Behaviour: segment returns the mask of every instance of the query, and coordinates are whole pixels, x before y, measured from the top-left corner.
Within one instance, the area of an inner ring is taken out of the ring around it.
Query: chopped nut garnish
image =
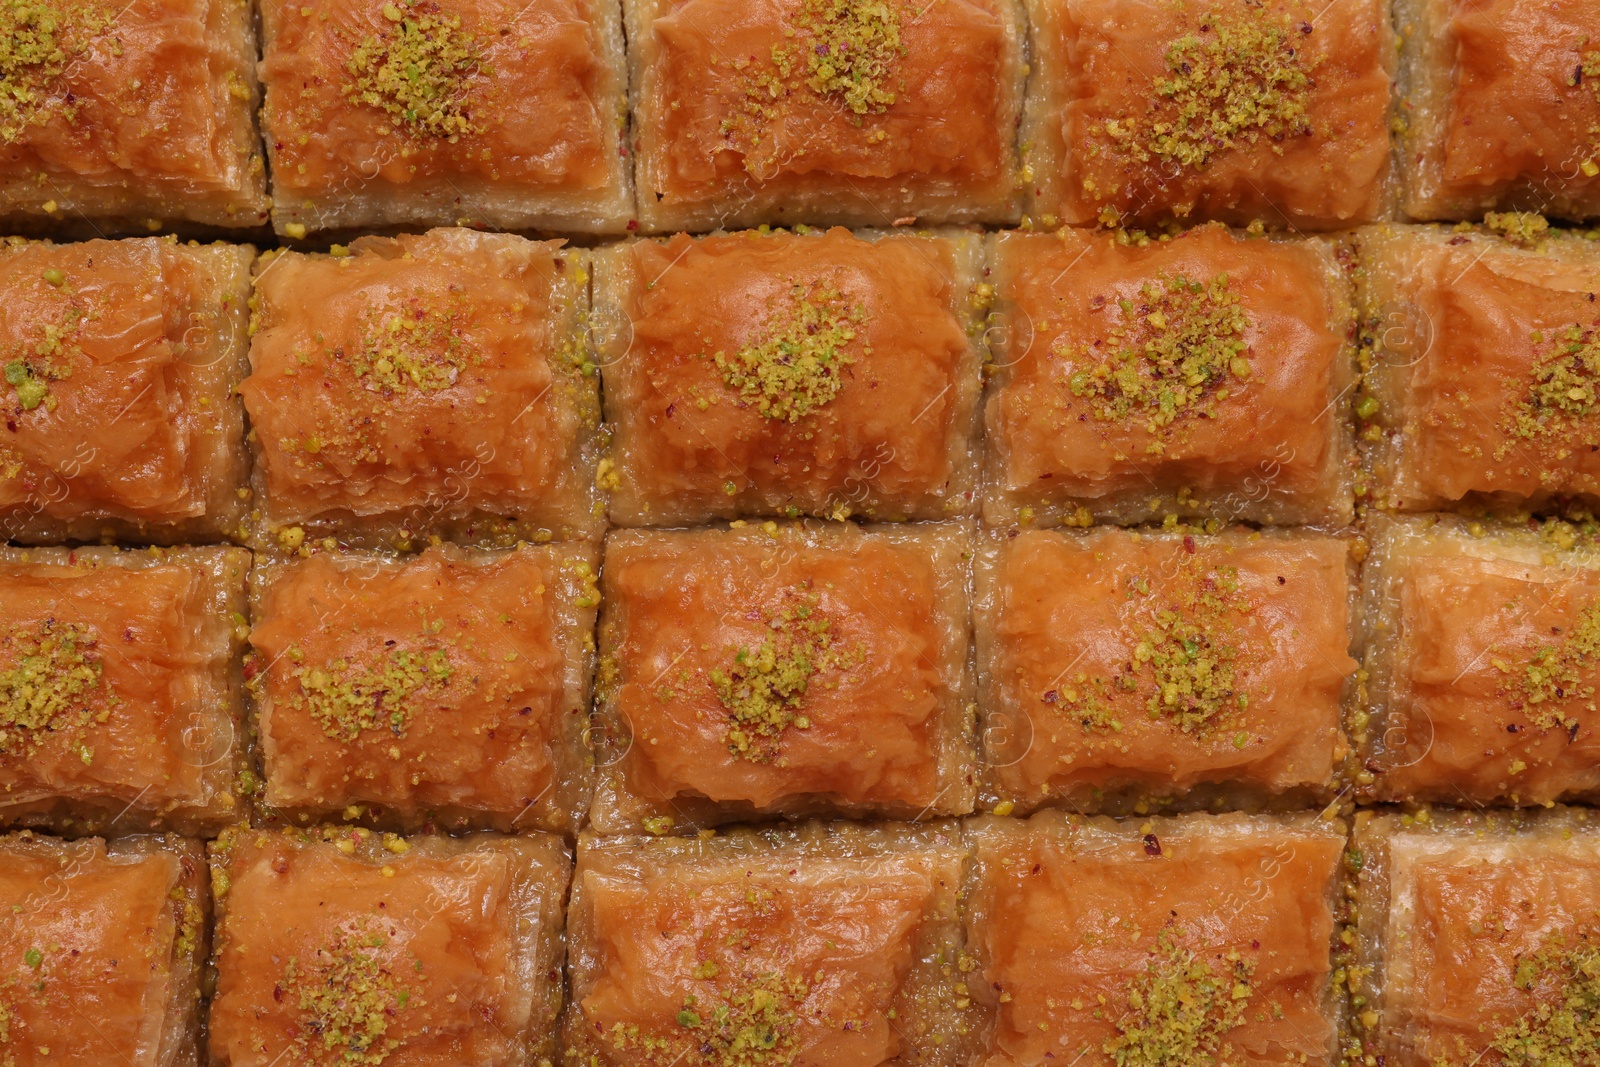
[[[1225,1036],[1243,1022],[1245,1011],[1254,991],[1250,980],[1255,966],[1232,951],[1216,966],[1162,934],[1159,947],[1142,975],[1127,989],[1128,1009],[1116,1022],[1119,1037],[1106,1041],[1102,1050],[1120,1067],[1203,1067],[1223,1063],[1231,1048]]]
[[[30,127],[42,125],[58,114],[71,123],[77,114],[70,97],[55,92],[56,83],[71,62],[88,48],[91,41],[115,21],[109,12],[94,6],[59,0],[0,0],[0,143],[13,144]]]
[[[454,670],[447,653],[442,650],[418,652],[395,648],[370,669],[355,670],[347,660],[338,660],[321,667],[302,668],[293,672],[301,691],[293,699],[295,706],[307,709],[329,738],[347,743],[356,741],[364,730],[378,730],[402,738],[417,711],[421,693],[448,687]]]
[[[793,423],[833,400],[842,388],[844,368],[856,361],[846,350],[856,340],[866,313],[862,308],[849,306],[840,292],[820,282],[793,285],[790,292],[791,306],[778,311],[769,321],[759,338],[739,349],[732,357],[718,351],[713,357],[725,384],[744,400],[752,402],[764,417]],[[860,351],[865,355],[872,350],[862,343]]]
[[[319,950],[312,959],[303,963],[296,957],[289,958],[281,985],[307,1020],[294,1042],[301,1061],[338,1067],[377,1067],[402,1043],[387,1036],[394,1015],[412,1005],[412,995],[397,983],[379,953],[390,939],[370,920],[343,932],[339,939]]]
[[[347,61],[346,68],[354,81],[343,87],[351,103],[376,107],[388,114],[394,125],[421,134],[449,138],[474,132],[467,96],[471,82],[481,71],[481,48],[476,38],[462,31],[459,16],[440,14],[438,5],[422,0],[412,3],[385,3],[383,12],[388,24],[379,35],[365,37]]]
[[[98,636],[86,626],[50,620],[29,626],[15,626],[0,641],[0,655],[13,664],[0,672],[0,754],[30,753],[42,735],[93,723],[117,700],[103,689],[103,665],[98,649]]]

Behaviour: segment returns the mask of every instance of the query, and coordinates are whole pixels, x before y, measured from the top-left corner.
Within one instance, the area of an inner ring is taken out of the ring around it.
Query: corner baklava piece
[[[569,923],[571,1000],[563,1022],[563,1043],[571,1062],[590,1067],[822,1067],[886,1067],[904,1064],[965,1067],[972,1053],[972,1004],[957,912],[964,857],[954,825],[915,828],[898,825],[811,824],[794,831],[737,830],[711,839],[581,838]]]
[[[1516,240],[1476,232],[1386,225],[1360,234],[1364,282],[1363,313],[1377,341],[1362,403],[1374,414],[1371,458],[1382,501],[1399,510],[1433,510],[1463,505],[1512,512],[1576,500],[1592,505],[1600,499],[1600,303],[1600,248],[1581,238],[1515,231]]]
[[[1549,525],[1542,535],[1526,529],[1424,518],[1379,523],[1363,573],[1369,616],[1367,654],[1372,720],[1365,725],[1367,766],[1377,777],[1370,791],[1377,799],[1482,804],[1545,804],[1559,799],[1600,797],[1600,714],[1596,713],[1596,683],[1600,681],[1600,547],[1565,524]]]
[[[288,1063],[330,1067],[385,1064],[389,1067],[520,1067],[553,1062],[564,956],[563,903],[572,864],[567,845],[547,834],[401,838],[352,827],[271,832],[240,827],[229,828],[210,848],[212,884],[218,913],[214,959],[216,984],[209,1015],[209,1048],[212,1067],[265,1067]]]
[[[999,319],[989,332],[996,372],[985,410],[989,446],[983,514],[988,523],[1086,524],[1095,519],[1133,524],[1170,514],[1279,523],[1348,522],[1352,514],[1353,447],[1346,419],[1355,360],[1350,338],[1354,315],[1340,250],[1324,240],[1272,240],[1243,237],[1210,225],[1158,242],[1066,228],[1053,235],[1008,233],[992,238],[991,266]]]
[[[596,533],[601,514],[594,487],[599,415],[596,380],[582,340],[587,284],[587,257],[553,242],[443,228],[417,237],[365,238],[325,256],[281,252],[257,268],[250,376],[239,386],[254,429],[257,545],[293,550],[327,538],[348,546],[406,548],[426,534],[479,544],[578,537]]]
[[[1373,1057],[1394,1067],[1511,1067],[1588,1062],[1600,1040],[1600,934],[1595,903],[1600,897],[1600,830],[1591,811],[1558,809],[1534,815],[1505,812],[1420,813],[1413,815],[1359,815],[1351,860],[1359,869],[1359,965],[1349,971],[1360,1046],[1351,1049],[1354,1058]]]
[[[967,529],[957,524],[900,527],[788,526],[683,532],[622,531],[609,536],[605,559],[600,688],[595,739],[601,774],[591,821],[601,833],[810,814],[904,818],[964,814],[972,809],[971,679],[967,647]]]
[[[640,217],[649,232],[795,223],[883,226],[902,221],[1015,223],[1019,216],[1019,178],[1014,143],[1022,100],[1024,19],[1019,0],[768,0],[625,0]]]
[[[978,968],[968,978],[975,999],[989,1015],[981,1061],[986,1067],[1032,1067],[1055,1063],[1102,1067],[1142,1064],[1299,1064],[1320,1067],[1337,1062],[1340,1001],[1330,974],[1341,859],[1346,845],[1342,826],[1307,815],[1286,818],[1200,815],[1124,823],[1045,812],[1025,821],[984,816],[966,830],[977,860],[966,893],[968,946]]]
[[[1390,166],[1389,113],[1395,50],[1388,5],[1380,0],[1029,0],[1034,69],[1022,131],[1024,170],[1031,207],[1047,225],[1213,219],[1241,226],[1259,220],[1271,228],[1330,230],[1387,216]]]
[[[588,703],[596,603],[596,552],[582,544],[494,552],[443,546],[403,559],[351,553],[318,553],[307,559],[263,562],[252,572],[254,656],[245,663],[265,769],[263,803],[300,821],[344,816],[386,828],[466,828],[575,830],[589,802]]]
[[[620,8],[603,0],[328,0],[307,6],[296,0],[265,0],[260,7],[265,39],[261,75],[266,97],[263,120],[273,171],[273,223],[279,233],[302,238],[307,231],[441,225],[564,232],[620,232],[634,214],[625,141],[625,76]]]
[[[1340,725],[1346,682],[1358,666],[1350,655],[1350,561],[1345,541],[1312,533],[1232,531],[1217,536],[1101,531],[1085,534],[1035,530],[983,543],[975,566],[985,799],[1026,810],[1050,803],[1086,811],[1119,811],[1168,804],[1289,805],[1330,795],[1347,745]]]
[[[979,359],[974,301],[979,298],[982,246],[976,235],[853,234],[837,228],[824,233],[750,233],[628,243],[597,254],[595,324],[604,375],[607,417],[616,437],[601,479],[611,490],[610,519],[621,525],[673,525],[752,515],[819,515],[839,519],[855,514],[891,520],[968,514],[974,507]]]
[[[116,538],[157,542],[237,536],[248,505],[243,409],[233,391],[245,373],[247,307],[253,249],[247,246],[179,244],[169,240],[137,239],[60,245],[14,240],[0,246],[0,414],[0,536],[25,543]]]
[[[68,842],[23,833],[0,837],[0,1062],[10,1067],[45,1067],[61,1063],[82,1067],[193,1067],[197,1062],[202,1009],[202,970],[208,945],[209,898],[202,845],[178,837],[126,836],[109,844],[96,838]]]
[[[1417,219],[1467,219],[1497,208],[1529,210],[1577,220],[1600,215],[1600,7],[1584,0],[1400,0],[1394,15],[1402,29],[1400,154],[1406,185],[1406,214]]]
[[[174,222],[211,229],[263,226],[267,220],[264,167],[254,120],[256,43],[251,7],[233,0],[133,0],[125,4],[83,0],[42,0],[7,4],[0,13],[0,31],[7,44],[0,70],[0,219],[18,229],[153,230]]]
[[[245,581],[251,558],[242,548],[196,548],[164,550],[66,549],[0,550],[0,824],[53,828],[76,834],[162,828],[190,834],[213,831],[239,815],[235,779],[244,768],[239,653],[245,634]]]

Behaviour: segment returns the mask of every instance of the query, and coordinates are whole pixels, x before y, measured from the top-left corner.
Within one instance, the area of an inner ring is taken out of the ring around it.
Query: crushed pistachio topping
[[[1526,391],[1519,397],[1514,397],[1502,420],[1502,430],[1512,437],[1523,439],[1565,436],[1577,430],[1578,424],[1595,410],[1600,379],[1600,328],[1575,324],[1548,335],[1541,331],[1531,335],[1536,344],[1549,344],[1548,349],[1534,362]],[[1507,452],[1511,446],[1506,445],[1496,455]]]
[[[895,64],[904,51],[900,41],[900,15],[897,5],[883,0],[805,0],[794,19],[794,28],[811,37],[804,51],[806,59],[806,86],[819,96],[835,96],[854,114],[881,113],[894,103],[897,95],[889,88]],[[789,62],[785,49],[774,49],[774,62],[784,71]]]
[[[831,619],[818,608],[818,596],[803,587],[791,591],[790,601],[781,609],[766,616],[769,633],[756,648],[741,646],[732,652],[726,669],[713,669],[708,676],[729,720],[724,735],[730,754],[752,762],[769,762],[777,758],[780,740],[787,729],[809,729],[811,722],[805,711],[807,691],[819,673],[849,670],[864,660],[862,649],[845,650],[838,646]]]
[[[365,37],[347,60],[346,69],[352,80],[343,87],[350,102],[382,109],[396,126],[418,134],[451,139],[475,131],[467,99],[471,81],[482,71],[481,46],[475,37],[462,31],[460,16],[439,13],[438,4],[401,0],[383,5],[386,27],[378,35]]]
[[[1550,231],[1550,224],[1545,217],[1536,212],[1487,212],[1484,217],[1484,224],[1490,230],[1500,234],[1513,243],[1524,246],[1533,246]]]
[[[1120,318],[1106,340],[1083,346],[1075,355],[1058,344],[1057,355],[1072,360],[1072,371],[1067,383],[1074,396],[1088,399],[1094,417],[1104,421],[1143,420],[1150,433],[1170,424],[1186,413],[1199,411],[1207,395],[1225,399],[1229,383],[1248,381],[1251,371],[1245,338],[1252,320],[1229,287],[1229,278],[1224,272],[1204,283],[1181,275],[1163,275],[1141,287],[1138,299],[1119,299]]]
[[[1595,1062],[1595,1050],[1600,1049],[1600,948],[1585,935],[1580,935],[1573,943],[1556,936],[1537,952],[1517,954],[1510,979],[1516,988],[1537,997],[1538,1002],[1516,1020],[1498,1028],[1487,1047],[1497,1052],[1504,1067],[1582,1067]],[[1455,1067],[1442,1061],[1440,1067]]]
[[[0,655],[13,664],[0,672],[0,754],[31,752],[42,734],[104,720],[115,699],[101,694],[103,666],[95,633],[83,625],[48,620],[34,625],[14,626],[0,641]]]
[[[77,116],[70,97],[57,93],[57,82],[72,60],[86,51],[90,42],[112,24],[112,16],[100,8],[55,0],[0,0],[0,143],[13,144],[28,128],[42,125],[58,114],[70,122]]]
[[[1577,723],[1569,714],[1573,703],[1591,701],[1595,694],[1595,688],[1582,680],[1600,665],[1600,604],[1591,604],[1581,611],[1575,623],[1561,634],[1557,641],[1536,647],[1520,667],[1497,657],[1490,661],[1507,676],[1507,693],[1528,717],[1542,729],[1569,729]]]
[[[792,285],[789,294],[790,303],[771,318],[761,334],[730,357],[719,351],[713,357],[725,385],[767,418],[793,423],[833,400],[843,386],[843,369],[856,361],[847,350],[857,339],[866,312],[858,305],[851,306],[841,293],[821,282]],[[870,354],[870,346],[860,345],[861,354]]]
[[[687,996],[677,1016],[677,1025],[700,1041],[701,1062],[716,1067],[788,1067],[801,1053],[794,1031],[799,1012],[809,992],[806,982],[770,971],[736,984],[732,991]]]
[[[1154,158],[1192,168],[1204,167],[1216,153],[1252,146],[1266,139],[1279,154],[1286,139],[1312,132],[1306,105],[1317,63],[1309,57],[1305,39],[1311,25],[1285,13],[1274,17],[1252,8],[1238,13],[1209,12],[1199,18],[1193,31],[1173,39],[1165,51],[1166,71],[1152,80],[1153,99],[1147,117],[1106,120],[1102,130],[1117,149],[1144,163]]]
[[[394,1016],[419,1002],[395,980],[380,953],[390,940],[371,921],[346,930],[306,962],[290,956],[280,985],[307,1019],[294,1044],[304,1061],[346,1067],[376,1067],[402,1044],[387,1036]]]
[[[448,687],[454,670],[446,650],[420,652],[394,648],[369,668],[358,669],[343,658],[323,666],[300,668],[293,672],[300,690],[292,700],[295,708],[307,710],[330,739],[347,743],[355,742],[365,730],[381,731],[403,738],[425,695]]]
[[[396,392],[414,387],[424,392],[434,392],[454,386],[471,353],[454,314],[441,315],[416,300],[399,309],[370,309],[365,317],[360,346],[350,357],[351,369],[369,389]]]
[[[1596,101],[1600,104],[1600,50],[1586,50],[1581,53],[1581,61],[1575,68],[1571,84],[1576,87],[1587,84]],[[1589,127],[1590,143],[1587,156],[1579,165],[1580,172],[1587,178],[1600,177],[1600,122]]]
[[[1255,965],[1231,951],[1216,965],[1175,944],[1163,933],[1159,947],[1141,975],[1130,984],[1127,991],[1128,1010],[1116,1022],[1118,1036],[1105,1042],[1103,1050],[1120,1067],[1209,1067],[1223,1062],[1231,1050],[1226,1035],[1244,1021],[1245,1011],[1254,992],[1251,980]]]

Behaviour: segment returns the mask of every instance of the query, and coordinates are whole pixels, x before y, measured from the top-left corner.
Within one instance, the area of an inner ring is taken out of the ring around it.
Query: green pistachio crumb
[[[0,656],[13,661],[11,666],[0,671],[0,755],[32,751],[44,735],[94,723],[103,705],[116,702],[101,690],[103,666],[95,632],[81,625],[48,620],[32,626],[15,626],[0,642]]]
[[[1578,430],[1578,424],[1595,410],[1600,383],[1600,329],[1574,324],[1563,329],[1535,335],[1535,343],[1550,345],[1534,362],[1526,390],[1513,398],[1502,420],[1502,430],[1513,437],[1524,439],[1566,436]]]
[[[306,1020],[294,1041],[303,1062],[351,1067],[377,1067],[402,1043],[387,1036],[395,1015],[419,1002],[396,982],[380,952],[389,941],[370,920],[344,931],[336,940],[318,949],[314,957],[303,965],[297,957],[289,957],[280,985]]]
[[[881,0],[804,0],[794,25],[811,36],[802,42],[806,54],[807,86],[817,95],[837,97],[854,114],[882,113],[895,102],[896,95],[890,88],[893,69],[904,51],[900,39],[900,16],[897,4]]]
[[[1233,952],[1213,963],[1177,945],[1164,933],[1144,973],[1133,981],[1126,990],[1127,1010],[1115,1023],[1119,1036],[1105,1042],[1102,1049],[1120,1067],[1205,1067],[1226,1062],[1231,1049],[1226,1035],[1241,1024],[1254,991],[1251,981],[1254,965]]]
[[[844,370],[856,360],[847,350],[856,341],[865,315],[863,308],[849,306],[840,292],[820,282],[791,285],[789,306],[776,312],[760,335],[730,357],[719,351],[712,356],[726,386],[766,418],[793,423],[833,400],[844,385]],[[864,343],[858,346],[863,355],[871,352]]]
[[[353,80],[343,87],[350,102],[375,107],[387,114],[394,125],[421,134],[448,139],[475,131],[467,98],[471,82],[481,71],[481,46],[475,37],[462,31],[460,17],[415,10],[426,5],[386,3],[383,10],[387,24],[378,35],[365,37],[347,60],[346,69]]]
[[[0,0],[0,143],[12,144],[29,128],[45,124],[58,114],[70,122],[76,118],[76,109],[63,94],[56,92],[57,83],[72,61],[86,50],[90,42],[114,22],[109,12],[93,6],[57,0]]]
[[[1529,212],[1487,212],[1484,217],[1484,223],[1487,228],[1504,236],[1510,241],[1519,245],[1532,246],[1550,230],[1550,224],[1541,214]]]
[[[1488,1043],[1506,1067],[1582,1067],[1594,1061],[1594,1050],[1600,1047],[1600,948],[1584,934],[1575,939],[1553,938],[1539,951],[1516,956],[1510,980],[1515,987],[1538,998],[1536,1003],[1517,1020],[1501,1026]]]
[[[1600,664],[1600,604],[1591,604],[1580,612],[1575,623],[1564,631],[1556,641],[1538,646],[1519,667],[1511,667],[1508,673],[1510,698],[1542,729],[1569,728],[1577,722],[1569,714],[1571,703],[1591,701],[1596,690],[1582,680]]]
[[[292,673],[300,688],[293,700],[294,707],[306,709],[329,738],[347,743],[356,741],[365,730],[378,730],[403,738],[425,692],[441,690],[449,685],[454,669],[445,650],[418,652],[397,648],[390,651],[371,668],[357,670],[343,658],[321,666],[301,668]]]
[[[801,1052],[794,1032],[801,1007],[809,992],[806,982],[769,971],[727,989],[688,997],[677,1017],[680,1028],[696,1032],[701,1058],[697,1061],[712,1067],[789,1067]]]
[[[364,324],[360,348],[349,358],[352,371],[372,388],[397,391],[412,387],[428,392],[436,392],[455,384],[471,353],[460,332],[456,314],[441,315],[415,304],[399,310],[371,314]]]

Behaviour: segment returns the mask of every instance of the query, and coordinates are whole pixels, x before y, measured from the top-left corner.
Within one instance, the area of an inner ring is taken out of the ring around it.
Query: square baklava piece
[[[1519,209],[1579,220],[1600,215],[1600,8],[1585,0],[1399,0],[1394,15],[1402,30],[1400,155],[1406,186],[1404,207],[1416,219],[1473,219],[1494,208]]]
[[[594,736],[600,775],[590,821],[600,833],[812,814],[913,819],[971,812],[973,800],[972,677],[968,663],[967,584],[968,529],[959,524],[872,527],[770,524],[726,530],[613,533],[607,540],[598,706]]]
[[[983,260],[977,235],[860,234],[836,228],[825,233],[756,233],[626,243],[597,254],[595,324],[614,448],[601,476],[610,491],[610,518],[620,525],[681,525],[754,515],[937,519],[970,512],[974,507],[980,358],[975,315]]]
[[[251,6],[227,0],[133,0],[126,4],[102,4],[86,0],[45,0],[7,5],[0,20],[7,47],[0,92],[0,217],[13,229],[99,233],[107,229],[145,232],[176,223],[181,228],[257,228],[267,223],[265,172],[254,117],[258,96],[255,68],[256,42]]]
[[[1272,240],[1238,235],[1210,225],[1161,241],[1132,240],[1103,232],[1064,229],[1053,235],[1006,233],[990,239],[998,321],[989,333],[996,373],[986,403],[988,447],[983,514],[989,524],[1109,521],[1134,524],[1170,514],[1275,523],[1348,522],[1353,512],[1354,453],[1346,416],[1356,360],[1350,338],[1354,315],[1340,249],[1320,239]]]
[[[1377,341],[1361,404],[1370,407],[1375,438],[1369,452],[1381,503],[1402,510],[1468,508],[1515,512],[1577,500],[1591,505],[1600,500],[1600,411],[1595,410],[1600,371],[1600,248],[1577,236],[1545,236],[1528,242],[1461,229],[1385,226],[1361,232],[1363,312]]]
[[[1016,222],[1020,203],[1015,141],[1025,81],[1023,12],[1017,0],[782,0],[754,5],[746,0],[625,0],[640,218],[648,232],[795,223],[883,226],[903,222]]]
[[[966,893],[968,949],[977,967],[968,979],[974,998],[990,1016],[980,1061],[988,1067],[1028,1067],[1056,1063],[1103,1067],[1137,1064],[1299,1064],[1320,1067],[1336,1062],[1342,1010],[1330,968],[1345,828],[1312,816],[1193,816],[1122,823],[1043,812],[1026,821],[985,816],[966,829],[976,860]]]
[[[1359,964],[1349,970],[1359,1041],[1352,1055],[1375,1057],[1394,1067],[1434,1067],[1478,1063],[1500,1065],[1583,1063],[1595,1048],[1596,957],[1600,955],[1596,902],[1600,897],[1600,830],[1591,811],[1558,809],[1533,815],[1501,811],[1359,816],[1350,860],[1359,868]]]
[[[1352,565],[1345,540],[1308,532],[1239,530],[1216,535],[1038,531],[986,538],[977,556],[975,625],[980,679],[985,803],[1005,803],[1025,812],[1045,804],[1109,813],[1168,805],[1297,806],[1332,794],[1347,746],[1341,726],[1347,682],[1358,666],[1351,656]]]
[[[597,532],[601,516],[594,483],[599,419],[597,385],[582,337],[588,279],[585,254],[511,235],[442,228],[417,237],[364,238],[331,254],[280,253],[258,267],[249,375],[239,388],[254,429],[257,546],[293,550],[330,538],[345,546],[407,548],[426,534],[479,544],[583,537]]]
[[[5,418],[0,440],[0,537],[23,542],[95,541],[115,537],[137,541],[213,540],[235,535],[248,507],[243,408],[233,392],[244,375],[252,247],[216,244],[203,246],[149,238],[59,245],[13,239],[0,246],[0,406]]]
[[[955,826],[854,825],[835,822],[785,831],[736,830],[713,838],[581,837],[569,918],[571,1000],[563,1022],[563,1044],[570,1061],[590,1067],[709,1067],[778,1064],[963,1066],[973,1061],[974,1015],[957,907],[964,855]]]
[[[1600,714],[1596,713],[1596,683],[1600,681],[1600,545],[1561,523],[1543,531],[1429,517],[1376,523],[1363,575],[1368,613],[1367,664],[1371,720],[1364,727],[1367,766],[1377,777],[1368,792],[1382,800],[1530,805],[1600,796]]]
[[[202,1010],[202,969],[206,958],[210,902],[204,852],[200,843],[175,837],[133,836],[107,843],[94,838],[68,842],[23,833],[0,837],[0,1062],[12,1067],[42,1067],[62,1063],[85,1067],[193,1067],[197,1062]]]
[[[596,604],[597,552],[577,543],[499,551],[436,547],[410,558],[319,552],[306,559],[262,562],[252,574],[254,655],[245,664],[265,770],[262,802],[270,809],[300,821],[344,817],[382,828],[462,828],[575,830],[589,802],[588,701]]]
[[[214,959],[216,982],[209,1017],[209,1048],[212,1067],[269,1067],[273,1064],[526,1067],[555,1059],[555,1024],[561,1001],[564,953],[563,904],[571,868],[570,852],[560,839],[546,834],[403,838],[350,827],[276,833],[236,826],[211,845],[211,874],[218,915]]]
[[[0,549],[0,761],[0,825],[51,828],[74,834],[161,828],[184,833],[207,833],[240,816],[235,780],[246,769],[239,654],[245,634],[245,582],[251,555],[241,548],[192,548],[124,552],[109,548]]]
[[[326,0],[306,7],[297,0],[264,0],[263,121],[273,169],[273,223],[279,233],[302,238],[308,231],[461,225],[506,230],[540,229],[557,232],[621,232],[634,213],[626,148],[625,75],[620,7],[599,0]]]
[[[1046,225],[1210,220],[1300,230],[1329,230],[1386,217],[1389,203],[1391,84],[1396,52],[1387,3],[1372,0],[1028,0],[1034,70],[1021,134],[1030,207]]]

